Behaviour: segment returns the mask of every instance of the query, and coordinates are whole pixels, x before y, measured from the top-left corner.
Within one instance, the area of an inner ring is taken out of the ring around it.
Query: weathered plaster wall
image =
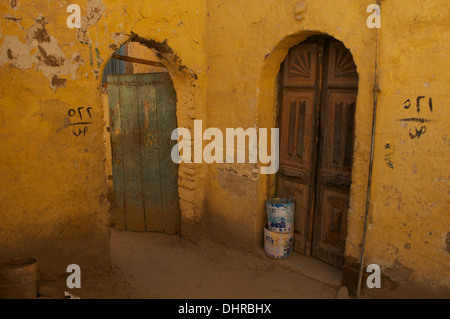
[[[1,140],[0,171],[2,175],[0,197],[0,259],[23,255],[33,256],[38,259],[40,271],[45,275],[65,273],[68,263],[80,264],[82,270],[106,270],[109,266],[109,218],[104,165],[105,151],[103,140],[103,113],[101,95],[101,74],[104,66],[112,53],[133,35],[133,39],[153,47],[154,51],[169,70],[177,93],[179,126],[189,127],[191,120],[203,107],[205,81],[204,74],[203,32],[205,19],[202,1],[165,1],[149,3],[142,1],[127,5],[116,1],[86,0],[77,2],[81,8],[82,21],[80,30],[68,29],[66,25],[68,2],[52,1],[11,1],[0,4],[0,65],[2,77],[0,92],[0,132]],[[200,166],[180,165],[180,204],[186,220],[201,219],[203,201],[202,186],[194,187],[202,175]],[[79,121],[78,107],[85,121],[93,122],[85,126],[71,124]]]
[[[450,12],[445,1],[413,1],[406,6],[400,1],[383,1],[384,21],[380,33],[380,84],[382,91],[380,95],[374,178],[373,199],[368,238],[368,261],[383,265],[382,271],[397,282],[408,281],[419,282],[436,289],[443,286],[450,287],[450,247],[449,243],[450,221],[450,201],[449,166],[450,150],[448,141],[450,112],[450,96],[447,89],[450,79],[448,56],[450,49]],[[411,122],[399,121],[406,118],[419,118],[425,122]],[[419,111],[417,108],[417,100],[421,95]],[[432,110],[428,104],[432,98]]]
[[[150,47],[170,71],[177,94],[178,126],[192,128],[194,118],[203,120],[203,128],[272,127],[276,124],[276,76],[289,48],[314,34],[328,34],[343,42],[353,55],[359,74],[359,93],[357,102],[355,156],[352,180],[346,252],[349,267],[357,266],[360,253],[366,195],[372,114],[376,30],[366,28],[367,5],[375,1],[278,0],[136,1],[132,5],[114,1],[89,0],[79,1],[83,17],[81,30],[66,29],[66,2],[10,0],[0,5],[0,66],[2,75],[0,93],[0,170],[2,177],[0,196],[0,258],[28,253],[37,256],[46,271],[64,272],[68,263],[108,268],[108,220],[104,166],[105,152],[102,139],[101,71],[112,53],[130,38]],[[449,118],[447,85],[450,72],[446,57],[449,51],[450,19],[445,0],[424,1],[412,0],[405,4],[399,0],[384,0],[382,4],[382,26],[380,30],[379,67],[380,87],[371,210],[365,263],[379,263],[382,267],[382,273],[397,282],[407,281],[431,288],[449,287],[450,241],[448,162],[449,154],[447,122]],[[259,165],[243,164],[181,164],[179,170],[179,190],[183,233],[202,235],[198,226],[205,226],[211,233],[249,245],[261,246],[265,217],[264,200],[274,194],[274,176],[259,175]],[[68,110],[92,106],[92,122],[85,135],[74,129]],[[424,96],[419,114],[416,107],[417,96]],[[419,122],[399,121],[404,118],[421,118]],[[431,96],[433,111],[427,105]],[[411,106],[404,107],[409,98]]]
[[[379,72],[381,92],[379,96],[374,172],[371,206],[365,264],[376,263],[381,266],[383,275],[395,282],[418,283],[429,288],[449,287],[449,269],[450,261],[448,232],[450,228],[448,172],[448,94],[445,87],[449,72],[445,57],[448,53],[449,23],[444,1],[412,1],[407,4],[395,0],[382,2],[382,27],[380,31]],[[366,28],[367,6],[376,1],[283,1],[253,1],[208,1],[207,37],[208,67],[207,113],[209,126],[224,127],[273,127],[276,123],[276,76],[289,48],[316,33],[328,34],[343,42],[352,53],[359,72],[359,90],[356,115],[354,166],[353,170],[346,251],[349,267],[356,267],[360,256],[366,196],[372,120],[376,30]],[[240,164],[236,165],[222,164],[208,167],[208,181],[207,204],[211,229],[225,231],[247,243],[253,242],[260,245],[265,218],[264,200],[274,194],[274,176],[257,175],[257,167]],[[403,118],[426,118],[430,123],[399,121]],[[423,96],[420,114],[414,109],[417,96]],[[424,131],[421,126],[426,126],[426,133],[418,138],[416,129]],[[413,106],[409,109],[404,109],[404,103],[409,98]],[[429,97],[433,98],[433,113],[427,106]],[[301,13],[302,19],[296,19],[296,13]]]
[[[320,33],[331,35],[342,41],[351,51],[360,72],[360,94],[358,98],[356,136],[356,152],[364,159],[355,164],[353,190],[353,214],[363,214],[366,183],[364,177],[366,173],[370,138],[371,107],[374,61],[374,32],[366,27],[366,6],[349,1],[343,1],[338,5],[323,1],[302,2],[298,1],[285,1],[282,6],[276,1],[267,1],[261,2],[256,0],[243,3],[236,1],[208,1],[208,78],[207,109],[209,125],[221,128],[230,127],[258,127],[263,128],[276,126],[277,102],[276,79],[280,66],[286,55],[289,48],[301,42],[309,36]],[[209,208],[215,212],[211,223],[238,235],[247,241],[260,244],[265,220],[264,200],[274,193],[274,175],[260,175],[258,167],[249,165],[235,164],[226,164],[218,166],[209,166],[210,186],[207,196]],[[295,19],[299,4],[305,4],[307,9],[302,20]],[[234,200],[224,202],[223,199],[231,195]],[[230,183],[230,178],[236,182]]]

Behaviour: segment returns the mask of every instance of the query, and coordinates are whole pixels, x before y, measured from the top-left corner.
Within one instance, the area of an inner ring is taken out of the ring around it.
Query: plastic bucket
[[[294,217],[294,203],[292,200],[284,198],[276,198],[274,199],[266,200],[266,207],[268,222],[268,226],[269,230],[277,232],[294,232],[294,223],[293,225]]]
[[[33,299],[37,297],[37,261],[32,258],[18,258],[2,261],[0,261],[0,299]]]
[[[293,232],[283,233],[278,232],[274,232],[268,229],[266,224],[264,231],[264,245],[265,253],[270,257],[279,259],[286,258],[291,254],[293,245]]]

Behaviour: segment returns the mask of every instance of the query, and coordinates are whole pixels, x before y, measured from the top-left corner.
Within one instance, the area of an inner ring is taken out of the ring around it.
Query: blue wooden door
[[[177,142],[171,140],[171,131],[177,127],[176,114],[176,96],[171,79],[168,73],[153,73],[149,74],[115,75],[108,75],[108,94],[110,114],[110,124],[113,176],[114,198],[113,209],[116,228],[138,231],[163,231],[169,233],[177,233],[180,229],[180,214],[178,194],[178,172],[177,165],[171,160],[171,149]]]

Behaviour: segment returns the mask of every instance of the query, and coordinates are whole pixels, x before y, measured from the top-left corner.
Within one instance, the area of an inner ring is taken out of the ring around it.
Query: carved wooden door
[[[280,168],[277,177],[277,196],[286,197],[293,195],[295,202],[295,218],[294,250],[315,257],[338,267],[343,266],[350,189],[354,131],[354,117],[356,102],[358,78],[352,56],[342,43],[329,37],[314,37],[291,49],[283,65],[280,80]]]

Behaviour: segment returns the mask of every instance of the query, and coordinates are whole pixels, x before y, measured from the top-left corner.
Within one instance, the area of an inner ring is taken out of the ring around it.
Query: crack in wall
[[[181,58],[173,52],[172,48],[168,44],[166,38],[163,42],[159,42],[153,39],[146,39],[141,37],[137,34],[131,31],[130,40],[132,42],[137,42],[153,51],[159,59],[166,61],[169,65],[173,67],[177,67],[177,71],[181,72],[186,75],[191,79],[191,83],[193,87],[197,86],[192,82],[197,80],[198,78],[197,74],[183,65]]]

